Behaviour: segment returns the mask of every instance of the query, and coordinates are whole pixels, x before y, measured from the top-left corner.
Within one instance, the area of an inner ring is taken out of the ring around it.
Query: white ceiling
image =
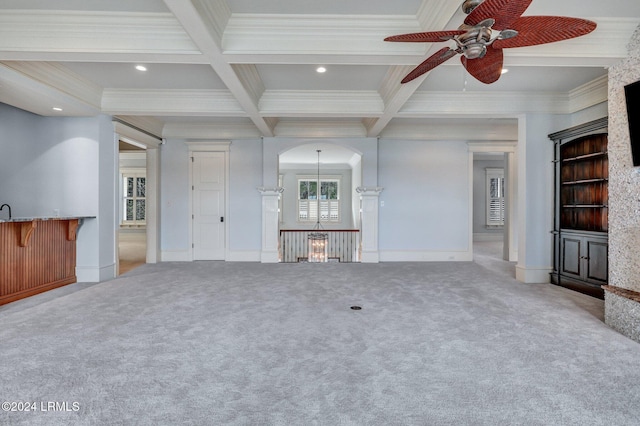
[[[606,68],[626,57],[626,44],[640,22],[640,0],[534,0],[524,15],[556,15],[586,18],[597,22],[598,28],[587,36],[547,45],[505,50],[505,67],[510,69],[498,82],[486,86],[467,75],[456,57],[413,82],[400,86],[402,77],[431,53],[447,44],[385,43],[384,37],[400,33],[454,29],[463,21],[459,0],[276,0],[0,0],[0,101],[42,115],[89,116],[105,112],[163,138],[185,138],[338,137],[448,138],[506,140],[514,138],[517,115],[530,112],[573,113],[604,101],[607,95]],[[149,70],[143,73],[134,69],[135,64],[145,64]],[[314,71],[320,64],[328,69],[323,75]]]

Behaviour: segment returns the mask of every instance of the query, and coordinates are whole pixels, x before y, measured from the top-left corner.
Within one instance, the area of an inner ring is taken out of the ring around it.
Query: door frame
[[[512,262],[517,261],[518,257],[518,229],[517,225],[518,221],[517,202],[518,193],[517,170],[517,161],[516,157],[517,141],[497,141],[495,142],[469,142],[469,207],[469,246],[472,257],[473,253],[473,162],[475,153],[502,153],[505,159],[504,170],[504,174],[507,187],[507,191],[505,194],[505,222],[503,238],[503,259]]]
[[[146,243],[147,247],[146,256],[146,263],[156,263],[160,260],[159,231],[160,190],[159,183],[160,166],[159,151],[164,142],[162,138],[133,127],[126,123],[113,119],[115,137],[113,142],[117,145],[120,139],[128,143],[139,146],[145,149],[146,153]],[[119,237],[119,208],[120,204],[119,189],[120,171],[119,150],[116,149],[116,159],[115,176],[116,184],[114,209],[117,209],[115,213],[115,234],[114,238],[115,242],[114,252],[115,260],[115,277],[119,276],[119,261],[118,257]]]
[[[225,190],[224,199],[225,203],[224,212],[225,221],[224,222],[224,230],[225,234],[224,241],[224,262],[229,258],[229,189],[230,171],[229,162],[231,141],[185,141],[188,147],[189,177],[189,185],[188,189],[189,195],[188,199],[189,207],[189,223],[188,227],[189,237],[189,256],[191,261],[194,261],[193,219],[194,215],[193,206],[193,188],[194,184],[193,177],[193,157],[196,152],[220,152],[224,153],[225,181],[224,192]]]

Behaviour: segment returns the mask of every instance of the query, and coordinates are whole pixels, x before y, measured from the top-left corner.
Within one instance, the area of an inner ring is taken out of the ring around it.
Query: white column
[[[383,189],[382,187],[359,187],[355,189],[360,194],[361,206],[361,263],[379,263],[378,238],[379,208],[379,195]]]
[[[159,250],[159,241],[158,237],[160,204],[159,203],[159,149],[156,147],[148,147],[146,151],[146,245],[147,249],[146,254],[146,263],[157,263]]]
[[[268,188],[261,187],[257,188],[262,196],[262,236],[261,263],[279,263],[279,230],[278,203],[280,195],[283,189],[279,187],[273,188]]]

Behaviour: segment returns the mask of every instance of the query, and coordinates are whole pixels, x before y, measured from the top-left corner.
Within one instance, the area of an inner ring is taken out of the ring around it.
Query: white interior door
[[[193,204],[192,208],[193,214],[193,260],[225,260],[225,181],[226,177],[224,152],[193,152],[193,159],[192,178]]]

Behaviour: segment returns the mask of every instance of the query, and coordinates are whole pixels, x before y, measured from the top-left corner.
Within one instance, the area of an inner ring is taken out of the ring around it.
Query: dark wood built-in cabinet
[[[555,196],[554,245],[554,268],[551,281],[556,284],[603,298],[602,286],[608,283],[608,187],[607,118],[548,135],[555,143]]]

